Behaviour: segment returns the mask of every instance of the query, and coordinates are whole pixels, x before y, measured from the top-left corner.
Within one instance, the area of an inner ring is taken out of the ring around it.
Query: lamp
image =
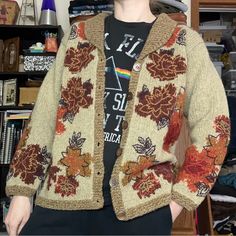
[[[41,17],[40,15],[39,25],[57,25],[56,9],[54,0],[43,0],[41,11]]]

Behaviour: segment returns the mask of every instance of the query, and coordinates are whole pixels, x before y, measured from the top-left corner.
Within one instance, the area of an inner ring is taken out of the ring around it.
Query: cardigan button
[[[124,120],[122,123],[122,127],[124,130],[128,128],[128,122]]]
[[[117,157],[121,156],[123,150],[121,150],[123,149],[119,147],[116,152]]]
[[[127,99],[129,101],[133,99],[133,93],[132,92],[128,92]]]
[[[133,66],[133,70],[136,72],[140,72],[141,68],[141,64],[139,63],[135,63]]]
[[[117,218],[120,220],[125,220],[126,218],[126,214],[124,210],[120,210],[117,214]]]
[[[110,187],[117,187],[118,185],[119,184],[117,179],[115,178],[111,178],[109,182]]]

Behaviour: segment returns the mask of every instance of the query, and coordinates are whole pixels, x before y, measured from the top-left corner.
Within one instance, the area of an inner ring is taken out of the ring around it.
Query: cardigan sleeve
[[[57,110],[60,95],[61,83],[66,47],[66,41],[69,35],[65,35],[59,48],[56,58],[51,68],[44,79],[39,91],[37,99],[28,124],[23,132],[10,165],[9,171],[7,177],[6,188],[5,188],[7,196],[11,196],[18,195],[31,197],[35,194],[39,187],[41,182],[44,180],[47,169],[51,162],[51,157],[52,145],[55,133]]]
[[[187,119],[190,133],[191,145],[186,149],[184,163],[177,174],[172,191],[172,199],[180,205],[189,210],[195,209],[202,202],[213,186],[216,180],[225,157],[230,136],[230,125],[228,108],[226,96],[222,82],[213,64],[210,59],[205,43],[197,36],[200,42],[187,52],[187,78],[185,92],[186,92],[184,108],[184,114]]]

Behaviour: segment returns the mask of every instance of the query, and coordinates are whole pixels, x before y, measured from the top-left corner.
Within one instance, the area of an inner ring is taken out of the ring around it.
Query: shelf
[[[0,29],[4,29],[5,28],[10,29],[8,28],[15,29],[43,29],[41,30],[50,29],[54,29],[56,30],[62,27],[60,26],[44,25],[8,25],[0,24]]]
[[[46,72],[0,72],[0,77],[1,75],[4,76],[44,76],[48,73]]]
[[[32,110],[34,106],[33,105],[29,105],[27,106],[0,106],[0,111],[11,110]]]

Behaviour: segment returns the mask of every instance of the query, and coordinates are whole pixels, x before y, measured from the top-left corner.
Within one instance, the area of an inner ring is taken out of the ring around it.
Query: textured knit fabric
[[[104,128],[104,165],[105,171],[103,188],[104,186],[104,205],[111,205],[111,200],[109,182],[113,167],[116,160],[116,151],[119,146],[122,134],[122,125],[125,115],[125,110],[127,103],[128,90],[131,72],[134,64],[144,45],[153,23],[139,22],[125,22],[118,20],[112,15],[105,19],[105,36],[106,74],[104,102],[105,115]]]
[[[230,131],[230,125],[227,101],[222,83],[210,59],[204,43],[198,33],[185,26],[180,26],[165,14],[161,14],[153,25],[145,45],[132,70],[125,116],[120,147],[117,151],[117,157],[110,181],[113,208],[118,219],[125,221],[143,215],[168,204],[173,200],[189,210],[195,209],[203,200],[214,184],[225,157]],[[104,20],[107,14],[101,14],[87,21],[73,24],[70,35],[64,38],[53,67],[48,73],[41,87],[28,128],[24,132],[10,167],[6,189],[7,195],[20,195],[31,196],[38,190],[36,204],[46,208],[70,210],[103,208],[104,202],[102,188],[104,173],[103,155],[104,143],[103,131],[104,109],[105,67],[106,61],[104,53]],[[192,145],[187,148],[184,164],[175,177],[174,173],[176,162],[175,149],[184,115],[188,121]]]

